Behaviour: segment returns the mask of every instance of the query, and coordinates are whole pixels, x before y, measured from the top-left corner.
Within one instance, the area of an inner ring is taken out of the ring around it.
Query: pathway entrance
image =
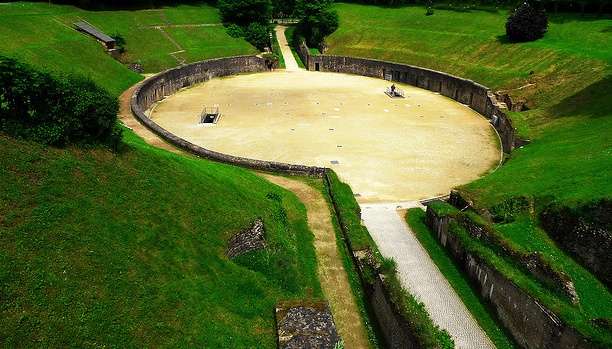
[[[453,339],[457,348],[468,348],[472,349],[495,348],[493,344],[466,307],[449,283],[430,258],[427,252],[421,245],[403,218],[402,214],[397,210],[420,206],[418,202],[400,203],[362,204],[362,218],[371,235],[381,252],[385,257],[394,259],[397,265],[398,275],[404,287],[419,300],[423,302],[434,323],[449,332]]]
[[[294,57],[285,35],[285,31],[287,27],[279,25],[275,27],[276,36],[285,62],[286,70],[289,71],[296,71],[300,69]]]

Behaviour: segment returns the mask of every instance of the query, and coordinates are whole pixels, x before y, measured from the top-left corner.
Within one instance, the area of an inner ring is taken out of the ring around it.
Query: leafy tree
[[[276,17],[291,17],[294,13],[296,4],[296,0],[272,0],[273,14]]]
[[[252,44],[256,47],[261,50],[270,45],[270,34],[269,25],[255,22],[253,22],[247,27],[246,32],[246,40]]]
[[[309,45],[319,47],[323,42],[325,37],[335,31],[338,27],[338,15],[332,8],[333,0],[298,0],[296,7],[296,13],[300,20],[298,27],[298,34],[305,38]]]
[[[227,23],[233,23],[245,27],[254,22],[261,23],[267,23],[271,16],[272,11],[271,0],[219,0],[218,5],[223,21]]]
[[[533,41],[543,37],[547,30],[548,24],[548,20],[544,9],[539,2],[535,1],[531,2],[525,0],[520,6],[515,9],[509,17],[506,23],[506,33],[509,40],[515,42],[520,42]]]

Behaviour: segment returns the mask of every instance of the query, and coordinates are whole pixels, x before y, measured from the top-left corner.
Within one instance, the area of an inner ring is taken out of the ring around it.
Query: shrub
[[[115,41],[115,47],[118,49],[120,53],[124,53],[126,51],[125,46],[126,42],[123,36],[119,33],[116,33],[111,36]]]
[[[20,63],[13,59],[0,56],[0,131],[19,138],[31,139],[44,144],[59,146],[77,143],[82,144],[104,144],[116,150],[121,140],[121,131],[116,124],[118,105],[117,99],[88,79],[75,76],[64,76],[56,77],[44,72],[38,71],[28,65]]]
[[[525,1],[517,8],[513,12],[509,17],[506,23],[506,35],[509,40],[515,42],[520,42],[533,41],[543,37],[547,30],[548,20],[544,9],[537,0],[533,2]]]
[[[335,31],[338,27],[339,20],[337,14],[331,7],[333,1],[327,0],[316,0],[312,1],[304,0],[300,0],[295,11],[300,19],[298,26],[299,35],[304,37],[308,45],[315,47],[319,47],[323,42],[325,37]]]
[[[244,37],[245,35],[245,29],[238,25],[237,24],[229,23],[230,24],[226,24],[226,31],[230,36],[235,38]]]
[[[272,7],[270,0],[218,0],[218,7],[224,22],[229,23],[234,23],[239,25],[245,27],[254,22],[261,23],[267,23],[271,16]]]
[[[253,22],[246,28],[245,33],[245,39],[254,46],[261,50],[262,50],[266,47],[270,46],[270,34],[269,25],[255,22]]]

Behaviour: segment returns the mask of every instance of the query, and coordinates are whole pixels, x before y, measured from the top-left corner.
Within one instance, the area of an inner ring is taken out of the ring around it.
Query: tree
[[[506,25],[506,34],[509,40],[513,42],[520,42],[533,41],[543,37],[547,30],[548,24],[548,20],[544,9],[538,1],[525,1],[517,8],[513,12],[508,18]]]
[[[323,42],[325,37],[335,31],[338,27],[338,15],[332,8],[333,0],[298,0],[296,8],[296,13],[300,21],[298,25],[298,33],[306,39],[308,45],[319,47]]]
[[[259,23],[267,23],[271,16],[272,11],[271,0],[219,0],[218,5],[223,21],[227,23],[233,23],[245,27],[254,22]]]
[[[252,44],[256,47],[261,50],[270,45],[270,34],[269,25],[255,22],[252,22],[246,29],[245,35],[246,40]]]

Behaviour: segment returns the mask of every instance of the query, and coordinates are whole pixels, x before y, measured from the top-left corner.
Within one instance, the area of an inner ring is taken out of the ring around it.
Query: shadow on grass
[[[612,75],[609,75],[604,78],[590,85],[571,96],[567,97],[551,108],[551,114],[557,117],[562,117],[579,115],[596,118],[597,117],[612,116],[612,100],[609,95],[612,90]]]

